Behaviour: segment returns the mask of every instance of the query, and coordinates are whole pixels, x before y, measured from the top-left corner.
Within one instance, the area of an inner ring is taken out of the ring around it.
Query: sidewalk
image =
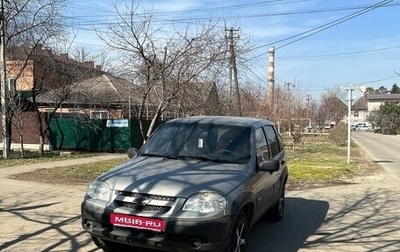
[[[98,156],[24,165],[11,167],[0,168],[0,251],[24,252],[51,251],[99,251],[91,241],[90,237],[82,228],[80,222],[80,205],[87,189],[87,185],[64,185],[46,183],[42,183],[31,181],[20,181],[7,178],[13,174],[29,172],[36,169],[60,167],[109,160],[117,158],[126,157],[126,154],[103,154]]]

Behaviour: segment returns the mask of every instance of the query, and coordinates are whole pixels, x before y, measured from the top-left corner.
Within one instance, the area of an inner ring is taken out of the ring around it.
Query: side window
[[[257,159],[258,163],[260,163],[265,160],[270,158],[268,146],[263,129],[262,128],[258,128],[255,132],[256,148]]]
[[[271,153],[272,157],[273,157],[278,154],[281,150],[281,145],[280,147],[279,139],[275,131],[273,126],[264,126],[264,129],[266,133],[268,141],[269,144],[271,149]]]

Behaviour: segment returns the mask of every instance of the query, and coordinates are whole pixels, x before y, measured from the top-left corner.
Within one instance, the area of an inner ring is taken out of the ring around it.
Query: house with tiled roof
[[[379,110],[379,106],[383,104],[384,102],[389,101],[400,101],[400,94],[368,94],[366,95],[368,102],[368,111],[375,111]]]
[[[128,118],[128,112],[129,104],[137,102],[138,98],[135,86],[126,79],[116,77],[111,74],[103,73],[103,74],[76,82],[71,85],[67,91],[64,86],[62,89],[53,89],[38,95],[37,101],[40,105],[40,111],[44,112],[48,109],[54,108],[54,104],[57,104],[59,95],[66,95],[53,117],[60,118],[67,118],[74,117],[78,115],[87,117],[93,119],[113,119]]]
[[[22,55],[7,59],[7,77],[14,77],[13,95],[17,101],[23,101],[24,106],[15,106],[18,117],[14,116],[13,120],[22,119],[21,129],[17,129],[13,123],[12,130],[12,143],[19,143],[19,133],[23,132],[24,145],[37,143],[40,137],[38,129],[43,126],[44,131],[53,121],[65,121],[57,119],[79,118],[81,122],[86,122],[90,119],[108,119],[106,121],[121,121],[126,122],[130,119],[137,119],[140,115],[146,120],[152,119],[157,112],[160,97],[157,89],[152,90],[143,102],[143,86],[135,84],[124,78],[120,78],[101,70],[100,66],[95,66],[93,61],[78,62],[69,58],[67,54],[54,54],[50,51],[40,47],[25,60]],[[203,114],[219,114],[219,101],[217,88],[215,83],[192,82],[190,86],[192,93],[186,93],[171,103],[168,110],[162,111],[161,120],[165,120],[190,113]],[[45,138],[44,142],[48,144],[50,140]],[[182,105],[186,102],[190,103],[190,106]],[[40,113],[36,113],[36,107]]]
[[[358,124],[369,123],[369,116],[373,114],[375,111],[379,110],[379,107],[387,101],[400,101],[400,94],[367,94],[359,98],[352,106],[351,113],[351,124],[354,125]],[[347,124],[347,117],[343,119]]]

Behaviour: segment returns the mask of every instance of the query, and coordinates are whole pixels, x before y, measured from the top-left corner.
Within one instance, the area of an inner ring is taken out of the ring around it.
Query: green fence
[[[122,152],[126,151],[130,147],[140,148],[143,142],[139,128],[139,121],[133,120],[128,121],[128,125],[124,125],[124,127],[114,127],[107,124],[107,120],[94,120],[86,121],[64,118],[52,118],[50,125],[50,144],[54,150],[59,150],[66,149],[95,151]],[[150,125],[150,121],[145,121],[144,124],[146,131]]]

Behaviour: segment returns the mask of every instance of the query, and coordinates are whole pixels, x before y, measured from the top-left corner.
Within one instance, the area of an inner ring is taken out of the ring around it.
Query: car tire
[[[110,241],[108,241],[92,236],[92,240],[95,244],[95,245],[101,249],[105,252],[113,252],[119,251],[120,247],[119,245]]]
[[[241,212],[238,217],[232,230],[231,237],[228,248],[227,248],[225,252],[245,252],[245,246],[247,239],[249,230],[248,223],[246,216],[243,212]]]
[[[285,205],[285,186],[283,186],[281,190],[280,195],[277,201],[272,208],[267,211],[266,216],[268,220],[276,222],[281,221],[284,215]]]

